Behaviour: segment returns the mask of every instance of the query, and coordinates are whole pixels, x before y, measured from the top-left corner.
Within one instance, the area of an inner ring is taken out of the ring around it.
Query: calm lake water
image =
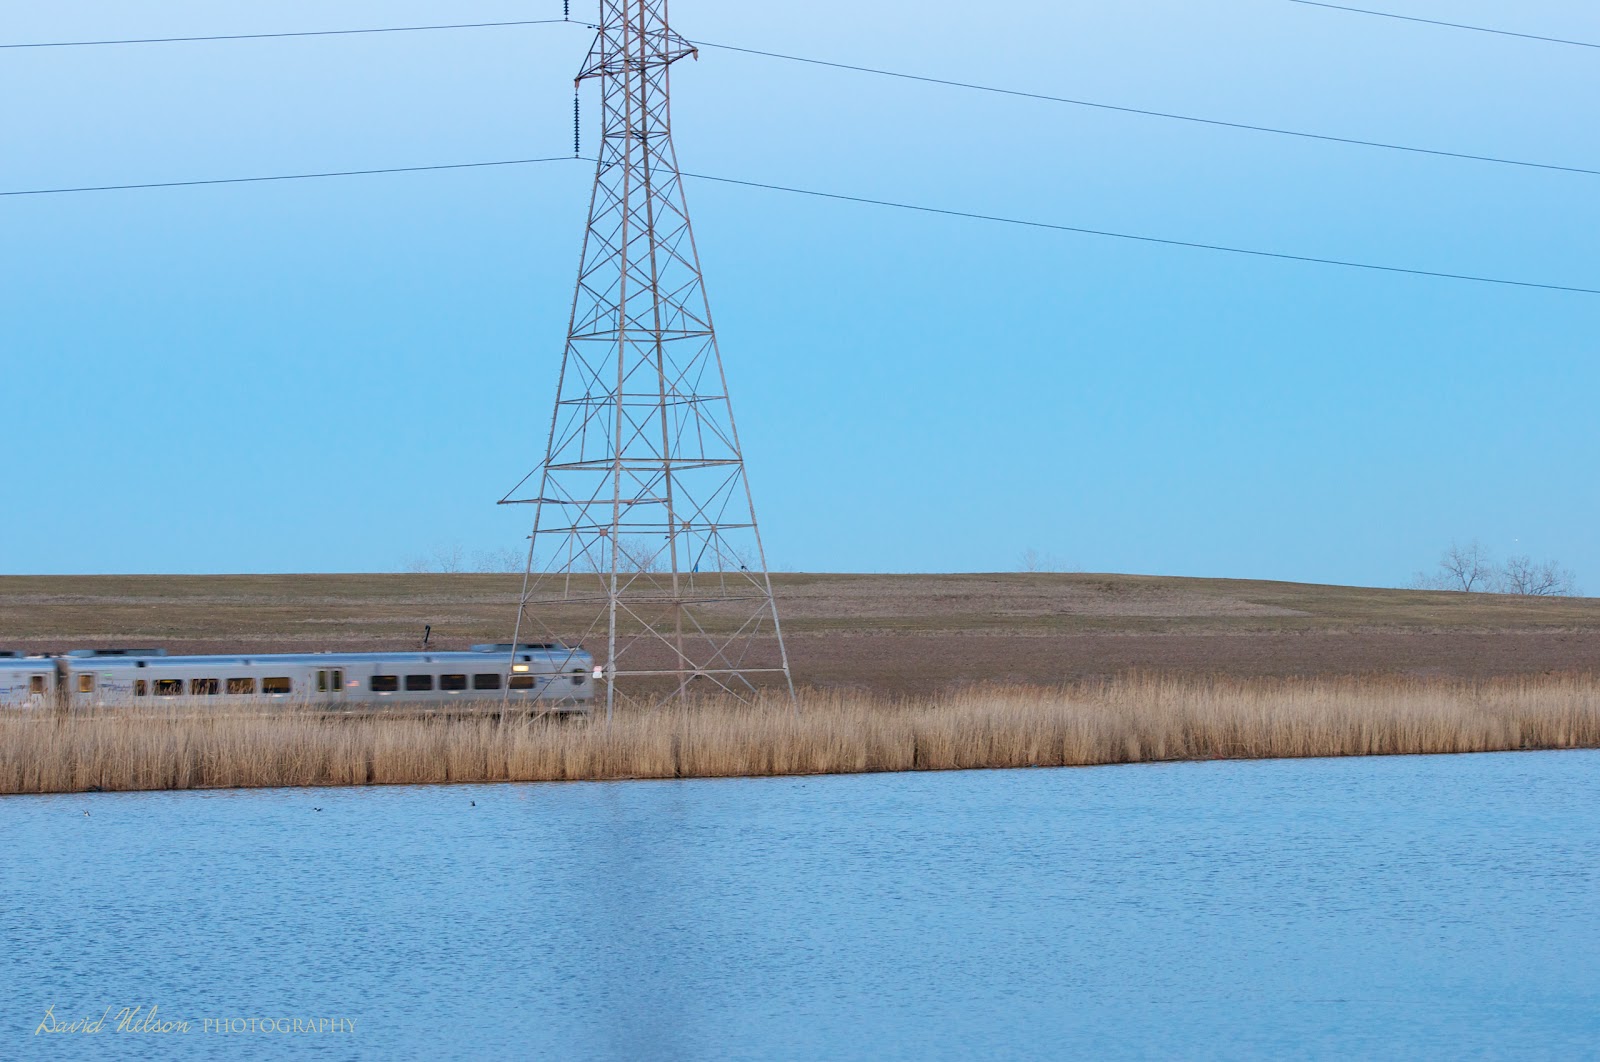
[[[0,1057],[645,1059],[1208,1058],[1595,1058],[1600,1044],[1600,753],[1205,764],[771,780],[0,798]],[[190,1021],[190,1032],[116,1032],[117,1010],[143,1005],[160,1021]],[[33,1034],[49,1007],[63,1023],[113,1008],[101,1033]]]

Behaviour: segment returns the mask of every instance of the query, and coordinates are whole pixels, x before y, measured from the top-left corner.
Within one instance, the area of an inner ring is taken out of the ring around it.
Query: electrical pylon
[[[600,0],[598,35],[577,81],[600,80],[604,130],[546,458],[501,504],[532,504],[535,514],[514,642],[532,637],[586,647],[602,665],[608,719],[619,701],[660,702],[697,689],[749,697],[762,685],[776,685],[793,700],[793,685],[671,134],[670,67],[698,52],[668,25],[666,0]]]

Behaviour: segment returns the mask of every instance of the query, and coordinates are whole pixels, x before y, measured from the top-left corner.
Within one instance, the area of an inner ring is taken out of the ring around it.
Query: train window
[[[444,691],[465,691],[468,687],[466,674],[447,674],[440,676],[440,689]]]
[[[497,674],[488,674],[481,673],[473,675],[473,689],[478,690],[499,690],[501,686],[501,676]]]
[[[92,693],[94,690],[94,676],[91,674],[83,674],[78,677],[78,693]]]
[[[45,691],[45,681],[43,676],[32,676],[30,679],[30,694],[43,694]]]
[[[288,677],[264,677],[261,684],[263,694],[288,694],[292,692],[292,680]]]
[[[154,681],[154,692],[156,696],[177,696],[182,694],[184,686],[183,679],[159,679]]]
[[[219,691],[220,684],[217,678],[197,678],[190,681],[190,694],[196,696],[205,696],[216,695]]]
[[[513,675],[510,679],[509,688],[512,690],[531,690],[537,688],[537,681],[535,676],[529,675]]]
[[[337,692],[343,689],[344,683],[344,674],[342,670],[335,670],[331,672],[331,684],[333,691]]]
[[[324,693],[328,691],[328,672],[325,670],[319,670],[316,674],[316,686],[317,692]]]
[[[243,678],[228,678],[226,684],[226,692],[231,695],[253,695],[255,691],[255,678],[245,677]]]
[[[137,697],[143,697],[148,695],[148,684],[146,680],[141,679],[134,682],[134,695]]]
[[[380,693],[387,693],[396,692],[399,687],[398,676],[390,675],[373,675],[370,680],[370,691]]]
[[[430,675],[406,675],[405,680],[405,688],[407,692],[421,692],[432,691],[434,687],[434,677]]]

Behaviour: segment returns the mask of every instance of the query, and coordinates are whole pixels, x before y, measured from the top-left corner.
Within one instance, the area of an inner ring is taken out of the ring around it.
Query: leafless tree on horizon
[[[1487,590],[1495,572],[1490,552],[1479,540],[1474,539],[1464,545],[1454,541],[1441,555],[1436,573],[1417,572],[1414,582],[1414,588],[1468,592]]]
[[[470,572],[485,574],[521,573],[525,568],[526,556],[509,547],[473,551],[469,562],[467,550],[458,542],[435,545],[426,555],[414,557],[406,563],[405,572],[416,574],[430,573],[447,574],[460,574]]]
[[[1575,596],[1576,579],[1573,572],[1554,561],[1535,562],[1526,555],[1509,557],[1497,573],[1496,588],[1499,592],[1524,596]]]
[[[1023,550],[1018,559],[1018,571],[1025,573],[1057,573],[1075,570],[1054,555],[1030,546]]]
[[[1473,593],[1497,593],[1520,596],[1578,596],[1576,578],[1572,570],[1553,560],[1536,562],[1526,555],[1511,556],[1503,565],[1495,565],[1489,550],[1476,538],[1464,545],[1454,542],[1442,553],[1436,572],[1417,572],[1411,585],[1415,589],[1438,590]]]

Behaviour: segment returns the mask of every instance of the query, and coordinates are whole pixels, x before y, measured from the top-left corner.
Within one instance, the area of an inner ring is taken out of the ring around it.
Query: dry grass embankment
[[[1482,681],[1372,679],[1205,680],[1135,675],[1066,687],[977,687],[933,697],[875,697],[839,692],[807,692],[796,715],[781,701],[753,707],[710,703],[619,716],[609,727],[602,718],[565,720],[434,717],[330,716],[303,710],[223,714],[199,711],[0,715],[0,794],[207,788],[752,776],[1108,764],[1152,761],[1445,753],[1600,747],[1600,679],[1586,676],[1499,679]]]

